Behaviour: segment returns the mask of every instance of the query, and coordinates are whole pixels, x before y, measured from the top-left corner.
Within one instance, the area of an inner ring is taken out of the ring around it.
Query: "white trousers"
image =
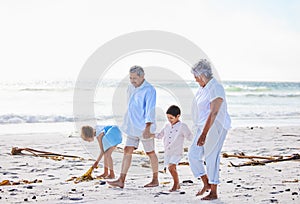
[[[197,142],[202,132],[202,129],[198,129],[193,142],[190,147],[188,155],[189,159],[190,167],[194,176],[198,178],[206,174],[207,174],[208,178],[209,184],[218,184],[220,183],[219,179],[219,175],[220,155],[223,144],[227,134],[227,130],[225,130],[221,124],[215,121],[211,127],[206,137],[206,140],[204,146],[197,146]],[[206,165],[204,165],[204,160]]]

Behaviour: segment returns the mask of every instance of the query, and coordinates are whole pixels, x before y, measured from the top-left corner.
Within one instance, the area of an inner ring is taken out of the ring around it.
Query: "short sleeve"
[[[224,101],[225,97],[225,92],[223,86],[219,84],[216,84],[215,86],[211,88],[210,93],[210,102],[211,102],[216,99],[218,98],[222,98]]]

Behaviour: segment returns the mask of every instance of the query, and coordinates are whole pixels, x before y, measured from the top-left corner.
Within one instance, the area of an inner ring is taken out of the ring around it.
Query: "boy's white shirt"
[[[186,124],[181,122],[182,121],[178,121],[176,124],[172,125],[169,123],[167,123],[160,133],[155,133],[155,138],[159,139],[163,139],[165,154],[166,155],[182,155],[183,153],[183,147],[184,139],[192,140],[193,136],[192,132],[190,130]]]

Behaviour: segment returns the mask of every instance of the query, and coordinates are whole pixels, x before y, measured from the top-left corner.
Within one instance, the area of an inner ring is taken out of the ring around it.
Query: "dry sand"
[[[178,169],[181,182],[185,180],[190,180],[194,183],[182,183],[180,192],[167,193],[173,183],[170,174],[159,173],[160,186],[153,188],[142,188],[151,178],[151,170],[147,168],[148,160],[146,156],[134,155],[132,163],[124,189],[110,188],[107,184],[101,185],[99,180],[95,180],[77,184],[65,181],[73,176],[80,176],[94,163],[88,159],[92,157],[84,148],[81,141],[78,137],[70,137],[66,132],[50,132],[44,133],[0,134],[0,181],[5,180],[15,181],[40,179],[41,183],[0,186],[0,203],[23,203],[24,201],[38,203],[142,203],[197,203],[201,202],[220,203],[300,203],[300,161],[289,161],[273,163],[261,166],[229,167],[230,161],[237,165],[249,159],[221,158],[221,183],[219,187],[219,199],[212,201],[200,201],[200,197],[195,197],[196,192],[202,187],[201,182],[193,177],[188,166],[179,166]],[[255,155],[264,156],[281,155],[285,156],[300,153],[300,127],[241,127],[229,130],[222,152],[233,153],[243,152],[247,155]],[[66,159],[59,161],[31,156],[10,155],[12,146],[23,147],[29,147],[34,149],[64,154],[80,156],[88,160]],[[120,170],[122,154],[116,151],[113,155],[117,176]],[[93,173],[94,177],[102,172],[103,168],[99,168]],[[159,153],[159,160],[162,161],[163,154]],[[163,167],[160,162],[160,171]],[[181,161],[187,161],[186,157]]]

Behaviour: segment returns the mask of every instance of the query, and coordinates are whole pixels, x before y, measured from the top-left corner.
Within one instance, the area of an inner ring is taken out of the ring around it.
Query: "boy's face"
[[[84,140],[85,141],[90,142],[94,141],[94,137],[87,137],[89,138],[85,137]]]
[[[176,117],[170,114],[167,114],[168,121],[173,125],[177,123],[179,120],[180,115],[177,115]]]

